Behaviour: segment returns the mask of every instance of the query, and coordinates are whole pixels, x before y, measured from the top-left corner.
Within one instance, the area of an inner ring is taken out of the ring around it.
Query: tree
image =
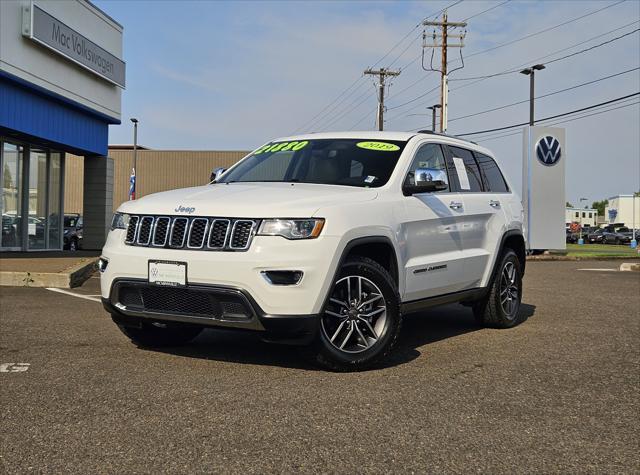
[[[608,200],[604,200],[598,201],[594,201],[592,204],[592,208],[597,209],[598,213],[598,215],[603,216],[604,216],[605,212],[605,208],[608,204]]]
[[[568,208],[572,208],[574,207],[573,204],[567,201],[566,203],[566,207]]]

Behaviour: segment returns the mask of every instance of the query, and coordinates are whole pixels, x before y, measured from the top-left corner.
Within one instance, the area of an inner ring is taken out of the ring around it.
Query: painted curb
[[[640,272],[640,264],[632,263],[627,263],[629,262],[625,263],[621,263],[619,271],[633,271]]]
[[[82,261],[75,265],[70,267],[59,273],[27,272],[23,271],[19,272],[4,271],[0,271],[0,286],[29,287],[46,287],[71,288],[79,286],[87,280],[96,269],[97,258]]]

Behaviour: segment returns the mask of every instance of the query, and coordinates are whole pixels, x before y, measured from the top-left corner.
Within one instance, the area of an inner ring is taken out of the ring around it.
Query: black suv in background
[[[603,243],[608,244],[628,244],[631,242],[633,235],[633,231],[627,227],[621,227],[616,229],[610,230],[605,230],[603,237]],[[636,231],[636,240],[639,234]]]
[[[601,228],[599,229],[594,230],[596,231],[590,233],[586,236],[585,241],[586,242],[594,244],[603,242],[603,238],[605,231],[605,230]]]
[[[64,249],[74,251],[80,249],[82,244],[83,230],[83,217],[79,214],[64,214]]]

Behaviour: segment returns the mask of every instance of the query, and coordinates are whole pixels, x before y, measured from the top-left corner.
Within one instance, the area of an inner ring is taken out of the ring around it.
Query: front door
[[[464,208],[461,194],[452,186],[449,178],[449,189],[438,192],[415,194],[404,198],[401,231],[401,238],[404,243],[403,254],[405,277],[405,293],[402,301],[411,301],[458,291],[464,289],[464,283],[460,276],[464,274],[464,245],[463,240]],[[408,172],[407,179],[412,181],[416,168],[448,169],[444,151],[440,144],[427,143],[419,146]]]

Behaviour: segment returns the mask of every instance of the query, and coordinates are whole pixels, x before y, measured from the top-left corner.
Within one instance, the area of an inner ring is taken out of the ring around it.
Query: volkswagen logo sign
[[[554,136],[545,136],[539,140],[536,146],[536,154],[539,161],[546,166],[553,166],[561,159],[561,151],[560,142]]]

